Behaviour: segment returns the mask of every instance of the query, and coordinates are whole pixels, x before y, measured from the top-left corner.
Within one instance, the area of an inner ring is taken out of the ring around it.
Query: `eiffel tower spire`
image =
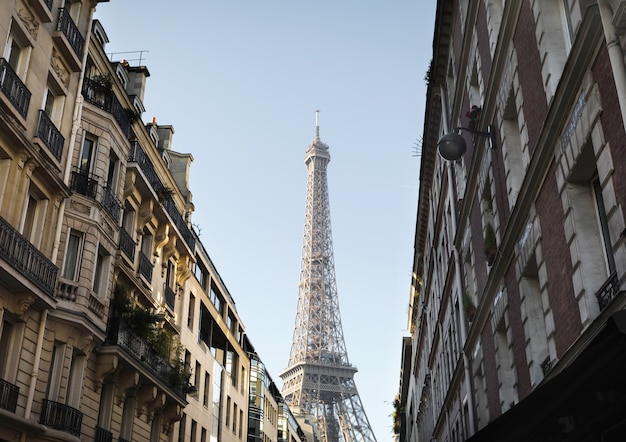
[[[315,422],[320,442],[376,442],[353,379],[357,369],[349,363],[341,323],[336,284],[331,231],[327,175],[327,166],[330,160],[329,147],[319,139],[319,111],[316,111],[316,129],[315,138],[306,151],[305,162],[308,172],[304,235],[297,311],[288,368],[280,374],[283,381],[282,394],[294,414],[311,418]]]

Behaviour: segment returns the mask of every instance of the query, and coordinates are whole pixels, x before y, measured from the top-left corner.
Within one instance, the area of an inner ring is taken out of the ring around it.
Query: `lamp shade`
[[[451,132],[441,137],[437,143],[440,155],[445,159],[453,161],[459,159],[466,151],[466,143],[464,139],[459,133]]]

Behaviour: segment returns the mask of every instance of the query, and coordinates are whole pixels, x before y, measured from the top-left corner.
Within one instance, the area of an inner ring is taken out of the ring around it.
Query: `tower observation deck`
[[[295,415],[309,418],[314,424],[315,432],[321,442],[376,442],[353,379],[357,369],[349,363],[345,345],[338,302],[333,253],[328,192],[327,167],[330,160],[329,147],[319,139],[318,111],[316,111],[316,136],[306,151],[305,162],[308,172],[304,234],[296,318],[288,366],[280,375],[283,381],[282,395]]]

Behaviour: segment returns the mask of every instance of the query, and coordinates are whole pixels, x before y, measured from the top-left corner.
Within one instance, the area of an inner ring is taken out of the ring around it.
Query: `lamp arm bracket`
[[[489,138],[490,148],[495,149],[496,145],[495,133],[493,125],[488,125],[488,132],[480,131],[475,129],[464,127],[457,127],[453,130],[457,133],[462,130],[469,132],[476,135]]]

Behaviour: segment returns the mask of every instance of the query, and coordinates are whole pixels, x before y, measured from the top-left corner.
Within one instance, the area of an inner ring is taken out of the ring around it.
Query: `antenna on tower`
[[[319,110],[314,111],[316,112],[316,139],[319,139]]]

